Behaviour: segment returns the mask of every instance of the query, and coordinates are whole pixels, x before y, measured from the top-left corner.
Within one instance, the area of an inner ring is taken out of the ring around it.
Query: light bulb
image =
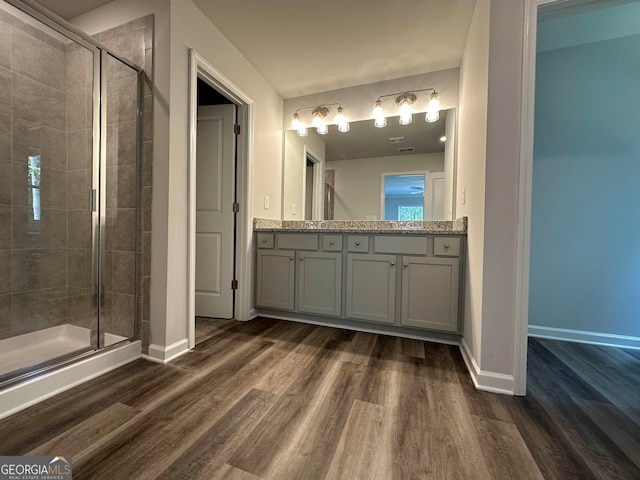
[[[328,127],[326,124],[322,123],[320,126],[316,127],[316,130],[318,134],[323,135],[328,133]]]
[[[407,100],[403,100],[400,105],[400,110],[399,123],[402,125],[406,125],[412,123],[412,117],[411,104]]]
[[[307,128],[303,126],[301,126],[297,131],[297,135],[301,137],[306,137],[308,134]]]
[[[445,137],[444,135],[440,137],[440,141],[442,142],[446,142],[446,135]]]
[[[302,124],[300,120],[299,115],[298,113],[294,113],[291,123],[291,128],[294,130],[300,130],[300,129],[302,126]]]
[[[386,126],[386,119],[383,108],[381,100],[376,101],[373,111],[374,123],[375,127],[381,128]]]

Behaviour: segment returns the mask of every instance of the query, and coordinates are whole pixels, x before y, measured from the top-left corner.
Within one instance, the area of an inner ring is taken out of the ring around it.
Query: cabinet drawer
[[[369,237],[365,236],[348,236],[348,251],[353,252],[368,252],[369,248]]]
[[[452,237],[438,237],[434,239],[434,256],[460,256],[460,239]]]
[[[342,235],[323,235],[322,240],[322,249],[325,251],[342,251]]]
[[[377,253],[402,254],[409,255],[426,255],[428,250],[428,241],[427,237],[405,236],[407,237],[389,236],[376,236],[374,239],[374,252]]]
[[[318,250],[318,235],[292,234],[277,234],[277,243],[278,249],[314,250]]]
[[[257,233],[257,248],[270,249],[274,248],[274,235],[269,233]]]

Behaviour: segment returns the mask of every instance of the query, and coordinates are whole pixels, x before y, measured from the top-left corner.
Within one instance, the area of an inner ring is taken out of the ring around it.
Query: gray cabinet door
[[[433,258],[403,257],[401,320],[402,325],[427,329],[454,332],[458,332],[459,276],[459,260],[451,258]]]
[[[342,253],[304,252],[298,252],[298,266],[297,295],[298,311],[324,315],[341,316],[342,280]]]
[[[256,305],[259,306],[273,308],[284,310],[294,310],[294,276],[295,264],[294,259],[295,255],[293,251],[271,250],[258,250],[257,255]]]
[[[347,295],[346,316],[351,318],[388,323],[394,323],[396,284],[396,256],[388,255],[362,254],[348,254],[347,259],[347,282],[346,289]]]

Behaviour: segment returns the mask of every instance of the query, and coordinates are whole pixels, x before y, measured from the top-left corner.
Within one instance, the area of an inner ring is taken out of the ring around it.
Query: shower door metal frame
[[[91,241],[92,255],[91,278],[90,343],[92,350],[66,355],[32,366],[26,367],[18,371],[8,379],[0,378],[0,388],[46,373],[51,370],[74,362],[93,354],[122,344],[123,342],[104,347],[104,333],[100,334],[99,322],[101,313],[104,309],[104,287],[106,208],[106,147],[107,139],[106,108],[106,61],[108,54],[133,69],[136,73],[137,82],[136,139],[136,173],[138,182],[136,186],[135,255],[134,273],[135,277],[134,316],[134,334],[127,341],[139,338],[139,327],[138,323],[140,287],[139,273],[140,267],[140,206],[141,156],[142,85],[143,69],[105,47],[86,34],[37,3],[30,0],[3,0],[8,4],[14,7],[65,37],[92,52],[93,58],[92,164],[92,185],[88,195],[87,207],[91,212]]]

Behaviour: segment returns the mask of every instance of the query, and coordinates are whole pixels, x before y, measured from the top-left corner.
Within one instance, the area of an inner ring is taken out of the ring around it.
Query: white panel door
[[[196,316],[223,318],[231,318],[233,314],[233,292],[231,286],[233,278],[234,252],[234,214],[233,210],[234,192],[235,141],[234,137],[235,105],[199,106],[197,126],[196,187],[196,255],[195,310]]]

